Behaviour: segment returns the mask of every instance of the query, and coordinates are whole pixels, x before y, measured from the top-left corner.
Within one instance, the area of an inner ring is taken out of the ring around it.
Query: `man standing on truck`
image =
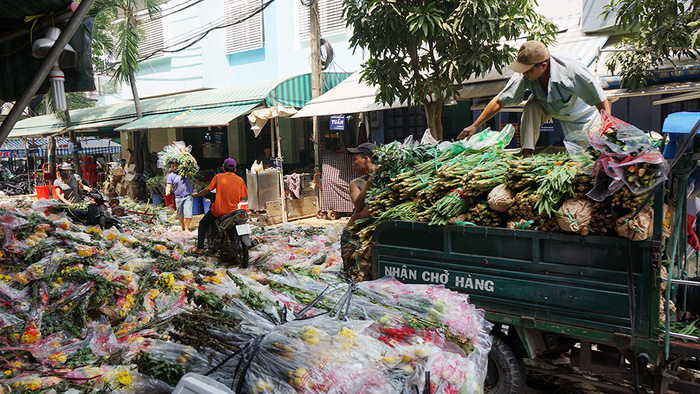
[[[536,143],[539,138],[541,125],[552,118],[559,119],[565,136],[565,141],[585,140],[585,133],[600,122],[600,109],[610,114],[610,104],[595,77],[581,61],[564,54],[550,54],[545,45],[538,41],[527,41],[520,48],[515,61],[508,67],[515,72],[501,92],[489,102],[482,113],[473,124],[463,129],[458,138],[471,137],[477,132],[478,127],[500,112],[504,106],[520,104],[526,91],[532,92],[523,110],[520,129],[520,140],[523,156],[528,157],[532,155]]]

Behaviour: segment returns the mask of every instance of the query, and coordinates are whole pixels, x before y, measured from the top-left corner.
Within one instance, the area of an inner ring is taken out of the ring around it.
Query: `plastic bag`
[[[161,152],[158,152],[158,156],[157,167],[162,169],[166,177],[170,170],[169,162],[173,159],[178,160],[178,174],[185,178],[192,178],[200,170],[195,159],[191,154],[191,146],[186,146],[183,141],[175,141],[173,144],[165,146]]]
[[[664,157],[657,151],[642,152],[636,156],[631,156],[619,163],[612,162],[609,167],[613,170],[615,175],[619,179],[635,194],[641,194],[652,189],[652,188],[668,179],[667,175],[670,169],[669,165]]]
[[[515,193],[504,184],[501,184],[493,189],[488,195],[487,201],[490,208],[495,211],[500,212],[507,212],[510,207],[512,206]]]
[[[259,172],[263,170],[263,166],[261,162],[259,162],[256,160],[251,167],[251,172],[255,173]]]
[[[431,133],[430,129],[426,129],[421,139],[420,144],[436,144],[437,140],[435,139]]]
[[[588,235],[589,231],[589,224],[590,224],[594,208],[594,204],[587,200],[577,200],[571,199],[564,202],[558,212],[556,219],[559,226],[563,231],[577,233],[583,235]]]
[[[599,129],[591,129],[588,133],[588,138],[591,145],[598,150],[608,155],[622,158],[642,152],[651,149],[652,144],[647,135],[641,130],[632,125],[601,111],[601,117],[602,127]]]
[[[648,239],[652,236],[653,232],[654,213],[652,207],[644,207],[636,217],[632,219],[633,212],[618,219],[616,223],[617,224],[616,231],[619,236],[635,241],[639,241]]]
[[[624,185],[615,172],[612,166],[614,162],[612,158],[606,155],[602,155],[595,163],[592,172],[595,180],[593,188],[587,193],[587,197],[594,201],[601,202],[606,198],[620,190]]]
[[[498,149],[503,149],[509,144],[513,137],[515,130],[511,124],[507,124],[500,132],[492,130],[488,128],[466,140],[461,141],[467,150],[477,151],[481,151],[488,148],[494,147]]]

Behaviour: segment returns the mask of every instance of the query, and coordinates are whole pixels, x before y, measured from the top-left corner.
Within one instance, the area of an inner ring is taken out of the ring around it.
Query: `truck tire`
[[[526,372],[522,361],[500,337],[494,336],[492,347],[489,353],[487,374],[484,385],[484,394],[516,394],[521,392],[525,385],[526,377]]]

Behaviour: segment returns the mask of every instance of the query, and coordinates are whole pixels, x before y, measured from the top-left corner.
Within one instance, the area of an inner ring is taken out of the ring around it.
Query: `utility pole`
[[[309,6],[310,26],[311,69],[312,87],[312,98],[316,98],[320,96],[322,92],[322,73],[321,62],[320,35],[319,12],[318,0],[313,0]],[[313,141],[314,149],[315,171],[316,173],[320,172],[320,145],[321,137],[319,128],[318,117],[313,116]]]
[[[75,167],[75,171],[79,176],[83,176],[80,160],[79,154],[76,149],[77,141],[76,135],[74,130],[69,131],[69,138],[71,143],[74,148],[72,154]],[[69,110],[68,109],[64,112],[65,114],[67,127],[71,127],[72,123]]]

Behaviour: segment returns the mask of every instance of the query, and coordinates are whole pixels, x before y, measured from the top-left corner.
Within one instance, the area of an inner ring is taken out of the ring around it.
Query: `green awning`
[[[85,131],[96,130],[104,128],[111,129],[117,126],[123,125],[133,121],[137,118],[127,118],[125,119],[121,119],[109,120],[100,122],[86,123],[74,125],[65,129],[67,131]]]
[[[146,117],[162,114],[180,114],[185,111],[223,108],[235,106],[252,106],[251,109],[258,105],[269,106],[280,105],[301,108],[311,99],[311,77],[309,73],[290,78],[266,81],[252,84],[233,87],[199,91],[141,100],[144,123]],[[78,130],[107,122],[124,123],[136,117],[133,101],[116,104],[75,110],[71,110],[71,119],[74,127]],[[50,115],[24,119],[17,123],[14,130],[30,127],[35,127],[39,124],[45,128],[58,122]],[[323,73],[323,92],[327,91],[349,76],[349,73]],[[197,120],[211,119],[213,115],[207,112],[199,113],[194,114]],[[150,128],[175,127],[204,127],[212,125],[194,124],[190,122],[183,126],[163,126]],[[165,119],[173,119],[168,115]]]
[[[260,104],[248,104],[206,109],[195,109],[163,114],[150,115],[116,128],[119,131],[126,131],[156,129],[220,126],[228,125],[229,122],[251,111]]]
[[[279,84],[267,94],[266,99],[267,106],[275,106],[279,105],[300,108],[304,107],[308,101],[312,100],[311,79],[311,74],[304,74],[287,79]],[[351,75],[351,73],[323,73],[323,85],[322,94],[336,86]]]
[[[48,125],[46,126],[35,127],[25,128],[16,128],[12,130],[7,138],[37,137],[42,137],[51,135],[59,133],[65,128],[65,125]]]

